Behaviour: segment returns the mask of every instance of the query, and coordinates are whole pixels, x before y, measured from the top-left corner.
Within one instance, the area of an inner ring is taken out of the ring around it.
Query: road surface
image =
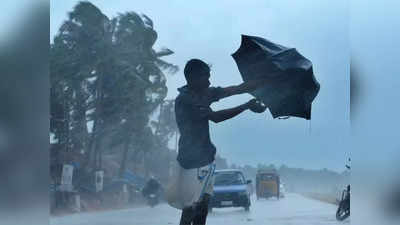
[[[208,218],[207,225],[302,225],[323,225],[350,224],[349,220],[342,222],[335,221],[336,206],[310,199],[304,197],[296,194],[287,194],[286,198],[279,200],[272,199],[270,200],[258,200],[252,199],[252,205],[249,212],[245,212],[243,208],[234,208],[214,209]],[[84,213],[50,218],[50,225],[169,225],[167,224],[175,225],[179,224],[180,212],[166,204],[161,204],[153,208],[147,207],[121,210],[91,213]]]

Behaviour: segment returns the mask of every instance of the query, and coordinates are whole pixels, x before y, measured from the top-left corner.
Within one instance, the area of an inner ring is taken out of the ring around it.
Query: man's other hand
[[[248,108],[253,112],[258,113],[262,113],[266,110],[267,106],[260,101],[256,99],[254,99],[250,100],[247,104]]]

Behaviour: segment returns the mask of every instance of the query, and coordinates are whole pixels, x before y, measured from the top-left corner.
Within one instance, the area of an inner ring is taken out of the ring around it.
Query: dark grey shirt
[[[175,110],[176,120],[180,133],[179,146],[179,150],[177,159],[181,166],[186,169],[199,168],[207,165],[214,161],[216,149],[210,139],[208,114],[212,111],[210,107],[211,103],[218,101],[223,94],[223,89],[220,87],[210,87],[203,93],[201,95],[192,91],[186,86],[185,86],[178,89],[179,93],[175,101]]]

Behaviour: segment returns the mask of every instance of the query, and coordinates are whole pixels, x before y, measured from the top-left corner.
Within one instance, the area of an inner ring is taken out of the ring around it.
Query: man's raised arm
[[[208,114],[208,119],[216,123],[218,123],[232,118],[238,115],[244,111],[248,109],[256,113],[261,113],[265,111],[266,110],[266,106],[262,105],[260,102],[255,99],[253,99],[243,104],[236,107],[222,110],[213,112],[213,111]]]
[[[247,81],[246,81],[239,85],[227,86],[229,87],[222,88],[223,90],[223,94],[219,97],[222,98],[229,97],[229,96],[241,94],[251,92],[269,83],[276,82],[281,82],[285,80],[285,76],[280,75],[278,71],[274,74],[270,74],[269,78],[265,78]]]
[[[229,97],[229,96],[241,94],[246,93],[253,91],[262,86],[268,83],[270,79],[269,80],[265,79],[260,79],[258,80],[252,80],[241,83],[243,84],[230,86],[223,88],[223,96],[222,94],[221,98]]]
[[[208,119],[214,122],[214,123],[218,123],[232,118],[238,115],[249,108],[249,103],[245,103],[236,107],[222,110],[218,111],[212,112],[208,115]]]

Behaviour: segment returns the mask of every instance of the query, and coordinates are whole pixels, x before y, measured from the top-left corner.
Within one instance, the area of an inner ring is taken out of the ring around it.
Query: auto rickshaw
[[[257,172],[256,177],[256,193],[257,199],[264,198],[269,199],[267,198],[276,197],[278,200],[280,197],[280,178],[276,171],[265,171],[261,170]]]

